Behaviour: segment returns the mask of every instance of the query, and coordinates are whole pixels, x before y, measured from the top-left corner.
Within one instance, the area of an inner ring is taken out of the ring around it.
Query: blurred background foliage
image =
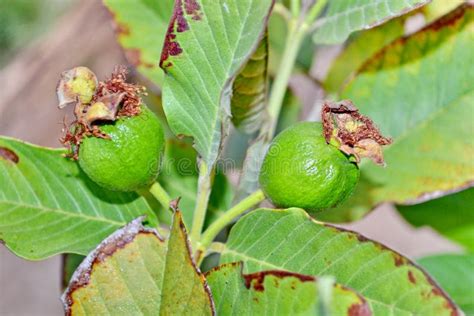
[[[65,12],[75,0],[49,0],[45,1],[37,0],[0,0],[0,68],[6,63],[10,57],[20,50],[23,46],[48,30],[59,15]]]
[[[0,0],[0,79],[2,70],[15,61],[28,49],[39,57],[46,52],[44,47],[34,50],[47,35],[57,35],[62,26],[67,25],[68,19],[86,6],[95,8],[87,11],[91,18],[108,28],[106,36],[95,39],[94,44],[106,37],[106,42],[96,50],[81,54],[72,54],[66,65],[59,62],[54,65],[44,63],[38,58],[24,62],[28,68],[36,67],[47,74],[43,80],[48,83],[47,89],[36,82],[29,83],[32,90],[21,98],[0,100],[0,133],[38,143],[57,146],[61,127],[60,118],[65,114],[56,110],[54,88],[59,72],[77,64],[84,64],[94,69],[106,69],[109,73],[113,64],[125,62],[124,55],[116,44],[111,21],[102,17],[110,17],[98,0]],[[347,226],[412,257],[421,257],[428,254],[473,251],[473,215],[474,191],[472,189],[413,206],[396,206],[403,219],[392,205],[384,205],[362,220]],[[323,80],[328,94],[335,94],[343,81],[371,54],[367,46],[368,38],[379,44],[375,51],[406,31],[405,18],[394,20],[375,29],[354,33],[345,44],[336,47],[320,46],[316,48],[309,38],[305,43],[298,59],[295,76],[287,93],[279,123],[278,132],[300,119],[314,119],[316,111],[315,96],[324,97],[320,85]],[[27,314],[40,306],[45,309],[36,310],[39,315],[59,315],[61,310],[57,297],[59,282],[59,257],[46,261],[46,265],[24,262],[7,253],[4,247],[0,247],[1,260],[1,284],[10,284],[7,291],[5,286],[0,287],[0,315]],[[183,197],[183,204],[192,205],[196,187],[195,173],[175,175],[159,179],[170,193],[191,192]],[[216,188],[211,199],[211,209],[209,220],[230,206],[232,194],[228,179],[219,172],[216,182]],[[251,137],[234,132],[229,137],[223,156],[233,161],[240,168]],[[280,56],[282,42],[286,31],[280,16],[274,15],[270,21],[270,26],[279,31],[270,34],[271,51],[269,73],[273,75]],[[431,21],[457,6],[463,0],[435,0],[424,8],[425,23]],[[6,107],[15,107],[18,113],[30,106],[41,106],[50,118],[45,120],[25,111],[26,115],[10,115]],[[182,155],[195,157],[190,146],[169,146],[167,154],[171,158]],[[162,120],[161,99],[150,83],[144,80],[151,92],[147,103],[154,104]],[[51,46],[50,51],[59,51],[56,56],[69,54],[70,44]],[[21,129],[8,129],[10,121],[23,124]],[[38,293],[31,284],[41,283],[45,287]],[[80,22],[90,27],[91,20],[84,17]],[[10,311],[2,310],[3,302],[9,302]],[[29,304],[14,303],[15,299],[29,302]],[[41,99],[38,91],[49,96]],[[72,260],[65,265],[76,266]],[[104,46],[108,50],[98,54]],[[76,31],[78,35],[83,30],[79,27]],[[189,214],[185,214],[185,220],[189,220]],[[362,56],[353,55],[354,50]],[[469,264],[464,271],[469,272]],[[427,270],[430,262],[426,261]],[[69,44],[76,39],[71,38]],[[193,209],[189,206],[184,209]]]

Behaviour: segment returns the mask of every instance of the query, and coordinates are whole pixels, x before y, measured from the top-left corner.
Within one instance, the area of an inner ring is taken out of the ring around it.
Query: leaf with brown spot
[[[137,67],[138,71],[158,87],[162,86],[164,75],[158,64],[170,17],[171,17],[174,0],[163,0],[157,1],[135,0],[131,1],[115,0],[103,0],[105,5],[110,12],[115,24],[115,28],[119,44],[123,47],[126,57],[131,64]]]
[[[250,274],[242,274],[243,264],[239,262],[221,265],[206,274],[216,305],[216,311],[218,315],[263,315],[267,314],[280,315],[327,315],[320,312],[319,308],[323,297],[329,297],[330,301],[329,309],[330,315],[351,315],[368,316],[372,315],[365,299],[354,291],[338,284],[333,284],[329,287],[323,287],[319,279],[312,276],[299,274],[281,270],[271,270],[261,271]]]
[[[0,147],[0,158],[4,159],[13,163],[16,164],[19,162],[19,158],[17,154],[12,150],[6,147]]]
[[[358,32],[352,34],[343,50],[333,62],[328,74],[325,79],[324,84],[326,91],[333,93],[339,92],[366,60],[382,48],[407,33],[405,26],[412,17],[422,15],[425,19],[426,23],[430,23],[434,20],[446,14],[456,7],[461,4],[464,0],[432,0],[431,2],[419,9],[412,11],[408,14],[393,19],[386,23],[375,28]]]
[[[364,62],[368,58],[389,43],[403,35],[406,16],[402,16],[377,27],[366,31],[354,33],[348,40],[344,49],[332,63],[324,82],[324,87],[327,92],[336,93],[340,91],[351,76]]]
[[[284,270],[307,275],[323,276],[328,275],[334,276],[337,283],[355,290],[366,299],[374,315],[432,315],[447,316],[460,315],[458,308],[447,295],[428,274],[407,258],[385,246],[353,232],[315,221],[301,209],[292,208],[285,210],[259,209],[251,212],[241,218],[233,227],[229,235],[227,243],[221,255],[221,263],[244,261],[243,273],[247,274],[269,269]]]
[[[135,315],[139,314],[150,315],[180,315],[186,313],[195,313],[199,315],[214,315],[214,307],[210,292],[204,277],[194,263],[192,259],[187,238],[187,234],[179,210],[174,216],[169,239],[166,241],[159,236],[156,230],[143,227],[140,218],[132,222],[105,239],[80,265],[73,276],[71,281],[62,298],[67,315],[100,315],[104,314],[119,315]]]
[[[442,254],[438,255],[430,256],[418,259],[418,263],[428,271],[443,287],[460,307],[464,311],[466,315],[474,315],[474,275],[473,271],[474,265],[474,254]]]
[[[378,168],[369,164],[361,164],[361,180],[352,197],[339,207],[320,214],[318,218],[328,221],[356,220],[380,203],[393,202],[400,204],[416,204],[446,195],[474,185],[474,138],[472,134],[474,127],[473,113],[474,109],[474,68],[465,66],[472,64],[472,51],[474,51],[474,4],[466,3],[418,32],[395,41],[374,55],[358,72],[342,93],[342,97],[352,100],[358,107],[361,113],[370,117],[380,129],[382,134],[393,138],[393,143],[384,149],[384,157],[387,168]]]
[[[213,166],[221,149],[222,141],[229,127],[232,84],[235,78],[257,48],[264,33],[274,0],[177,0],[166,37],[160,63],[166,73],[163,89],[163,106],[169,124],[175,135],[185,135],[193,138],[196,149],[203,160],[209,166]]]

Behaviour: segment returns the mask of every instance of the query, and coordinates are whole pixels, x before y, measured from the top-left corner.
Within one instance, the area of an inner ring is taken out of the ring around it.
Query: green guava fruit
[[[163,151],[165,142],[163,129],[157,117],[146,106],[142,105],[140,114],[128,117],[122,117],[113,122],[107,122],[99,125],[100,131],[107,135],[109,139],[91,136],[84,138],[80,146],[78,158],[80,167],[94,182],[107,189],[117,191],[136,191],[147,187],[155,181],[160,171]]]
[[[286,208],[291,207],[299,207],[311,212],[318,211],[336,206],[348,198],[353,191],[358,181],[360,173],[358,166],[336,147],[327,143],[323,135],[323,128],[321,123],[313,122],[302,122],[294,125],[280,133],[271,143],[261,169],[259,179],[261,187],[266,196],[278,207]]]

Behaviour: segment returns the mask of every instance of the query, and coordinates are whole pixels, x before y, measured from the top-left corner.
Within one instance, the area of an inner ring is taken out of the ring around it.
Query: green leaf
[[[323,282],[311,276],[276,270],[263,271],[251,274],[242,274],[242,263],[223,264],[205,275],[209,283],[216,306],[217,315],[263,315],[267,314],[280,315],[327,315],[317,310],[324,294],[328,294],[330,303],[329,309],[330,315],[371,315],[367,302],[361,296],[349,289],[337,284],[331,285],[328,290],[321,286]],[[329,293],[324,293],[325,289]]]
[[[267,100],[268,74],[267,76],[268,60],[268,40],[267,31],[256,50],[247,62],[247,63],[235,79],[232,88],[231,108],[232,122],[240,131],[250,134],[255,132],[261,126],[265,116],[265,107]]]
[[[356,72],[363,64],[366,60],[383,47],[404,34],[404,29],[405,19],[402,17],[390,21],[382,25],[358,34],[351,40],[340,55],[334,60],[324,83],[324,87],[328,93],[336,93],[340,91],[345,83],[349,80],[350,76]]]
[[[392,18],[402,15],[422,6],[429,2],[429,0],[406,0],[402,1],[398,0],[330,0],[325,14],[318,22],[318,27],[313,36],[313,40],[317,43],[330,44],[336,44],[345,41],[352,32],[377,26]]]
[[[409,204],[418,203],[445,195],[451,192],[472,186],[474,182],[474,140],[472,133],[474,122],[471,118],[474,110],[474,68],[465,66],[472,63],[472,52],[474,48],[474,5],[466,4],[420,31],[408,37],[397,40],[376,54],[359,72],[356,77],[343,92],[343,97],[352,100],[359,108],[362,113],[371,117],[380,128],[383,134],[393,137],[394,143],[384,150],[384,157],[388,168],[381,168],[372,164],[362,164],[361,169],[362,175],[359,186],[351,199],[337,209],[327,211],[318,217],[324,220],[357,219],[378,204],[389,201],[401,204]]]
[[[423,13],[426,22],[431,22],[450,12],[462,3],[464,0],[452,0],[448,1],[442,0],[434,0],[419,10],[413,11],[409,14],[396,18],[380,26],[367,30],[354,33],[348,41],[348,43],[344,50],[334,61],[324,83],[325,89],[330,92],[338,92],[343,88],[343,84],[347,82],[354,73],[375,53],[394,40],[405,34],[405,26],[408,18],[416,14]]]
[[[0,142],[0,239],[4,241],[7,247],[17,255],[26,259],[37,260],[61,253],[87,254],[112,232],[138,216],[145,215],[152,226],[157,224],[156,217],[144,199],[133,193],[112,192],[101,188],[89,179],[80,169],[77,163],[63,157],[65,150],[43,148],[9,138],[1,137]]]
[[[434,278],[446,291],[467,315],[474,315],[474,275],[473,271],[474,265],[474,255],[456,255],[438,255],[426,257],[419,259],[418,263],[428,271]]]
[[[213,315],[213,304],[205,278],[195,266],[190,253],[186,232],[179,212],[176,212],[168,241],[164,241],[155,230],[144,228],[140,223],[140,219],[134,221],[105,239],[83,262],[76,271],[68,288],[62,298],[67,315],[102,315],[106,314],[115,315],[177,315],[191,311],[199,315]]]
[[[174,0],[148,1],[150,0],[103,0],[105,5],[110,11],[115,22],[118,41],[123,48],[128,61],[133,65],[148,79],[157,86],[161,86],[164,78],[164,74],[158,63],[169,22],[172,12]]]
[[[86,257],[82,255],[72,254],[63,254],[62,257],[62,263],[61,267],[62,271],[62,276],[61,280],[63,290],[67,287],[75,271],[85,258]]]
[[[439,287],[435,284],[429,276],[408,259],[384,246],[355,233],[315,221],[300,209],[277,210],[259,209],[241,218],[231,230],[226,246],[221,256],[221,263],[244,261],[244,273],[251,273],[269,269],[286,270],[297,273],[320,276],[331,275],[336,278],[336,282],[354,289],[366,299],[375,315],[457,315],[456,307]]]
[[[437,19],[441,16],[453,10],[457,7],[467,1],[464,0],[452,0],[448,1],[444,0],[433,0],[430,4],[423,7],[422,10],[423,13],[427,22],[431,22]]]
[[[230,113],[230,92],[234,78],[256,48],[260,40],[273,4],[273,0],[194,0],[185,2],[177,0],[164,46],[160,64],[166,73],[163,91],[163,105],[170,126],[175,134],[193,136],[196,149],[207,165],[212,166],[217,158],[222,139],[222,131],[226,129],[225,123]]]
[[[412,224],[417,227],[428,225],[443,235],[457,242],[465,247],[469,251],[474,252],[474,214],[473,210],[474,202],[474,188],[472,188],[458,193],[446,196],[441,198],[416,205],[408,206],[396,206],[405,219]]]

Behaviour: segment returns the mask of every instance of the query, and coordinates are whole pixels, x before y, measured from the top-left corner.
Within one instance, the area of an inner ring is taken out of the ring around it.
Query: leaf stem
[[[194,249],[200,239],[202,230],[204,223],[208,204],[211,191],[211,175],[207,165],[202,159],[199,164],[199,169],[198,190],[191,231],[190,235],[191,241]]]
[[[224,228],[236,218],[242,214],[249,209],[263,201],[265,198],[264,194],[261,190],[257,190],[234,206],[227,211],[207,228],[207,230],[203,233],[202,238],[200,242],[199,249],[200,252],[204,253],[209,246],[221,230]]]
[[[265,132],[267,139],[272,139],[275,131],[282,104],[283,100],[288,84],[299,50],[306,33],[305,29],[298,19],[293,18],[288,24],[288,32],[285,47],[279,68],[272,87],[269,100],[268,109],[269,123]]]
[[[292,18],[288,22],[288,33],[285,43],[285,47],[275,80],[274,80],[268,104],[268,114],[269,118],[268,125],[261,130],[261,134],[266,135],[267,139],[272,139],[275,131],[282,104],[297,56],[303,41],[305,37],[308,33],[311,25],[320,14],[329,0],[318,0],[314,5],[310,7],[309,12],[304,16],[299,16],[301,9],[299,0],[292,0],[291,5]]]
[[[306,17],[306,21],[308,24],[312,24],[320,14],[326,5],[328,1],[329,0],[317,0],[316,2],[311,8]]]
[[[292,16],[296,17],[300,14],[301,6],[300,1],[302,0],[291,0],[291,5],[290,3]]]
[[[289,21],[292,17],[292,16],[290,12],[283,4],[279,3],[275,3],[274,7],[273,8],[273,12],[280,15],[282,17],[287,21]]]
[[[160,184],[157,180],[151,187],[149,191],[162,205],[166,210],[170,208],[169,207],[171,200],[170,196],[168,194]]]

